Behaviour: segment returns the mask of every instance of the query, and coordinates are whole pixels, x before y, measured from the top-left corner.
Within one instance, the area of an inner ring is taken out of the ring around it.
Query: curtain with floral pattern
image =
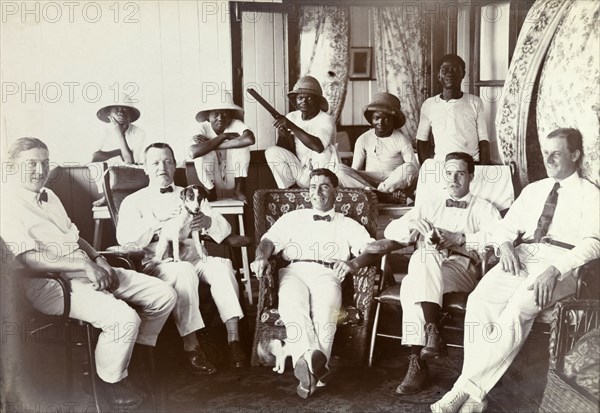
[[[592,1],[574,1],[559,25],[544,62],[540,79],[536,113],[538,134],[540,141],[556,128],[571,127],[578,129],[583,135],[584,156],[582,162],[582,176],[600,186],[600,59],[599,55],[600,39],[599,32],[600,2]]]
[[[349,71],[349,25],[350,13],[349,8],[332,5],[324,6],[302,6],[299,14],[298,25],[300,33],[300,76],[310,75],[316,78],[320,82],[323,92],[329,103],[329,113],[337,121],[341,113],[346,95]]]
[[[402,131],[415,142],[422,103],[430,96],[428,75],[430,63],[429,53],[430,47],[424,13],[407,13],[406,7],[392,7],[379,7],[373,8],[375,35],[375,57],[378,88],[380,92],[387,92],[396,95],[400,100],[402,110],[406,117],[406,123]]]
[[[583,135],[584,153],[582,168],[582,176],[599,185],[599,157],[600,133],[599,126],[600,104],[599,86],[600,82],[598,48],[600,40],[598,32],[599,3],[594,1],[550,0],[537,0],[529,11],[521,30],[509,69],[496,119],[497,134],[500,152],[504,163],[516,162],[520,186],[524,186],[530,181],[546,176],[540,152],[540,143],[549,132],[560,127],[573,127],[579,129]]]

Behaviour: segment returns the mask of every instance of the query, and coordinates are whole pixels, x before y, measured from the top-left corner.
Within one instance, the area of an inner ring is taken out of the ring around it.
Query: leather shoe
[[[408,370],[401,384],[396,389],[396,394],[406,395],[420,392],[429,376],[429,370],[427,365],[424,361],[420,360],[416,354],[409,355],[409,365]]]
[[[304,358],[308,361],[310,372],[320,380],[324,379],[331,371],[327,368],[327,359],[325,355],[322,351],[318,350],[311,350],[309,358],[307,354]]]
[[[116,383],[108,383],[100,379],[99,378],[97,386],[98,395],[105,401],[112,406],[121,408],[134,409],[138,407],[143,402],[143,397],[138,393],[124,383],[124,380]]]
[[[190,369],[193,374],[204,375],[208,375],[213,374],[217,372],[216,368],[206,357],[200,346],[196,346],[195,350],[189,351],[184,351],[188,361],[188,365]]]
[[[245,367],[247,363],[247,359],[245,354],[239,341],[233,341],[228,344],[229,349],[230,363],[231,366],[237,368]]]
[[[426,337],[426,346],[421,349],[420,355],[421,359],[426,360],[430,360],[439,358],[447,355],[447,349],[446,345],[441,336],[438,324],[432,323],[428,323],[425,325]]]
[[[304,399],[308,399],[312,395],[316,389],[318,379],[316,378],[314,374],[310,371],[308,363],[304,356],[301,356],[296,363],[294,367],[294,375],[299,381],[297,388],[297,393],[300,397]]]

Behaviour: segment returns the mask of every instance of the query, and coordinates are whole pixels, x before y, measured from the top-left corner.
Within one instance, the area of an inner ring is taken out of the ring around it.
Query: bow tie
[[[457,208],[466,209],[468,205],[469,204],[465,201],[456,201],[452,199],[447,199],[446,202],[446,207],[453,207]]]
[[[48,200],[48,195],[46,191],[44,190],[40,192],[38,196],[38,202],[42,203],[43,202],[47,202]]]
[[[315,215],[317,214],[313,215],[313,220],[316,221],[325,221],[330,222],[332,218],[331,217],[330,215],[320,216],[322,215]]]
[[[172,193],[173,191],[173,187],[171,186],[167,186],[169,187],[161,188],[160,187],[160,192],[161,194],[166,193]]]

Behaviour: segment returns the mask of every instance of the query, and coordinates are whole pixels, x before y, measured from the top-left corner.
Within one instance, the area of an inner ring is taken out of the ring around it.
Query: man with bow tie
[[[18,139],[9,147],[7,170],[15,173],[3,175],[7,177],[7,187],[2,198],[2,215],[1,236],[14,260],[8,261],[20,268],[24,267],[38,272],[57,272],[70,280],[70,317],[88,322],[102,330],[97,343],[95,353],[99,395],[117,411],[128,408],[135,408],[142,402],[143,396],[126,383],[130,361],[134,347],[145,346],[154,348],[158,336],[176,301],[176,293],[169,285],[155,278],[129,270],[111,267],[104,258],[79,236],[79,231],[67,215],[61,201],[51,190],[44,187],[49,175],[49,154],[47,146],[40,139],[27,137]],[[28,297],[35,308],[46,314],[55,315],[61,314],[63,309],[63,295],[61,287],[55,280],[34,278],[22,280]]]
[[[331,354],[338,313],[341,305],[341,283],[347,274],[367,264],[368,255],[361,254],[366,245],[374,241],[364,227],[354,220],[334,210],[338,181],[337,176],[328,169],[320,168],[311,171],[309,179],[309,194],[312,208],[291,211],[281,216],[263,236],[257,248],[256,259],[252,264],[252,269],[258,277],[262,277],[269,268],[269,257],[280,252],[289,265],[279,270],[279,314],[286,327],[287,337],[284,345],[288,347],[294,363],[294,372],[299,381],[296,394],[306,399],[315,391],[318,381],[328,374],[327,364]],[[350,261],[351,254],[356,257]]]
[[[173,185],[176,166],[173,150],[167,143],[153,143],[146,148],[144,168],[149,180],[149,186],[126,197],[121,204],[116,234],[119,245],[143,248],[145,252],[143,272],[159,278],[173,286],[178,295],[173,314],[178,330],[183,339],[184,349],[190,371],[194,374],[211,374],[216,372],[216,368],[206,357],[196,337],[196,332],[205,326],[199,307],[198,285],[200,281],[210,285],[213,298],[227,330],[228,336],[230,361],[233,367],[241,367],[246,364],[245,355],[239,341],[238,320],[244,316],[239,301],[239,288],[230,259],[207,256],[200,258],[194,247],[191,238],[184,241],[185,246],[181,255],[182,262],[156,261],[155,253],[161,228],[166,221],[179,215],[183,208],[179,192],[184,188]],[[207,213],[198,215],[189,224],[191,230],[203,230],[217,242],[223,241],[231,232],[231,227],[222,215],[210,208]]]
[[[487,408],[487,395],[510,366],[522,347],[538,314],[560,299],[575,294],[577,281],[573,275],[574,269],[600,257],[600,233],[599,228],[600,192],[597,186],[580,176],[580,167],[583,154],[582,135],[577,129],[561,128],[550,133],[541,142],[543,159],[548,178],[532,183],[525,187],[504,218],[492,233],[490,240],[501,261],[486,274],[473,292],[469,295],[465,317],[465,326],[469,326],[469,335],[465,334],[463,367],[461,374],[451,390],[440,400],[431,406],[432,412],[453,413],[458,411],[481,412]],[[523,242],[515,247],[513,243],[520,235]]]
[[[402,325],[402,344],[412,347],[407,374],[395,391],[399,394],[413,394],[422,390],[430,374],[426,361],[444,356],[447,352],[439,331],[439,316],[444,294],[450,292],[471,292],[476,285],[477,267],[486,244],[487,230],[500,221],[500,214],[492,204],[469,193],[470,184],[474,177],[474,160],[470,155],[460,152],[453,152],[446,155],[443,172],[448,194],[431,202],[419,204],[401,218],[390,223],[384,233],[385,238],[405,244],[417,241],[416,250],[410,259],[407,276],[402,280],[400,295],[403,312]]]

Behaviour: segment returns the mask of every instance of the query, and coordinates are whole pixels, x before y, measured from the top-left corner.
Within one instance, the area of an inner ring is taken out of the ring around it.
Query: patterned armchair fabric
[[[368,328],[370,324],[376,269],[373,265],[361,269],[351,276],[346,277],[342,285],[342,306],[333,351],[341,360],[354,364],[364,364],[366,359]],[[271,259],[272,271],[260,279],[256,326],[252,355],[252,365],[273,365],[273,361],[261,357],[257,351],[260,340],[283,339],[287,336],[277,310],[278,302],[278,270],[286,264],[282,258],[276,256]],[[279,189],[277,190],[257,190],[254,195],[254,206],[257,243],[278,218],[289,211],[311,207],[307,189]],[[336,200],[336,210],[364,225],[371,236],[375,237],[377,222],[377,198],[372,192],[359,189],[339,188]]]
[[[552,317],[549,345],[549,367],[547,375],[547,381],[539,411],[540,413],[561,412],[598,412],[598,365],[599,361],[598,348],[600,344],[600,301],[596,299],[577,299],[571,298],[557,302],[553,312]]]

